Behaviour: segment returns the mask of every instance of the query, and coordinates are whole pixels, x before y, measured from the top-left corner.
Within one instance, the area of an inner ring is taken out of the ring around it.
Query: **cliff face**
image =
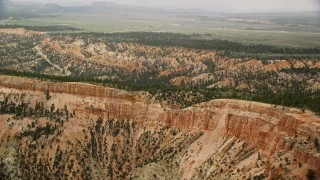
[[[288,171],[298,177],[304,177],[306,169],[310,168],[315,170],[316,174],[320,177],[320,152],[314,147],[313,140],[320,137],[320,118],[308,111],[304,112],[300,110],[253,102],[230,100],[215,100],[183,109],[176,110],[165,107],[158,103],[151,101],[139,94],[133,94],[123,91],[105,87],[79,83],[65,83],[47,82],[7,76],[0,76],[0,86],[1,94],[25,94],[27,100],[33,105],[38,101],[45,101],[48,107],[53,103],[62,110],[65,104],[77,113],[77,120],[68,122],[72,130],[65,129],[65,138],[72,141],[72,134],[82,133],[81,127],[86,127],[91,119],[101,117],[105,119],[130,119],[137,124],[139,129],[156,127],[160,126],[178,129],[183,132],[194,131],[202,131],[203,135],[188,146],[186,152],[178,162],[182,176],[187,178],[196,177],[218,178],[223,176],[213,175],[216,171],[221,174],[230,167],[211,168],[215,164],[210,162],[211,166],[204,166],[210,159],[214,160],[230,157],[226,154],[233,154],[232,149],[239,149],[240,155],[242,147],[252,153],[255,157],[258,153],[271,165],[266,167],[262,170],[265,177],[277,176],[271,172],[270,166],[282,166],[283,154],[293,162],[286,168],[277,168],[278,173]],[[49,91],[52,98],[48,101],[44,97],[44,91]],[[297,163],[306,164],[301,169],[297,168]],[[239,166],[245,160],[239,160]],[[207,172],[207,176],[202,176],[203,172]],[[166,146],[174,145],[167,142]]]
[[[127,92],[105,87],[79,83],[68,83],[48,82],[36,80],[26,79],[16,77],[0,76],[0,85],[7,88],[11,88],[21,90],[27,90],[44,92],[47,91],[54,93],[63,93],[75,95],[86,96],[100,97],[109,98],[113,98],[130,100],[134,97]]]

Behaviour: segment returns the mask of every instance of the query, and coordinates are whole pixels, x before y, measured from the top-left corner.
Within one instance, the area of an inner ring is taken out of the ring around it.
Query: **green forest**
[[[0,25],[0,28],[6,29],[15,28],[23,28],[27,30],[43,32],[53,32],[57,31],[61,32],[62,31],[77,31],[81,30],[78,28],[67,26],[28,26],[18,25],[12,24],[14,25]]]
[[[71,36],[75,36],[83,38],[94,38],[101,42],[128,42],[159,47],[178,47],[198,49],[212,50],[221,51],[220,55],[233,58],[254,58],[263,60],[279,58],[280,59],[307,58],[320,58],[320,48],[298,48],[280,47],[268,45],[256,44],[246,44],[224,40],[212,39],[207,39],[203,38],[201,34],[192,34],[190,35],[178,33],[146,32],[137,32],[115,33],[99,33],[81,32],[79,33],[67,34],[63,33],[61,34],[57,33],[56,35],[66,36],[65,35]]]
[[[27,72],[22,72],[5,69],[0,69],[0,74],[5,75],[33,78],[45,81],[68,82],[82,82],[94,84],[131,91],[145,91],[156,97],[157,100],[176,104],[182,107],[187,107],[199,103],[212,100],[213,99],[236,99],[254,101],[278,105],[299,108],[303,111],[307,109],[320,114],[320,92],[308,92],[288,91],[280,93],[274,93],[263,86],[259,92],[260,93],[255,93],[233,89],[226,89],[208,88],[202,85],[190,87],[183,86],[179,87],[158,83],[156,82],[147,84],[130,82],[124,82],[116,80],[102,80],[94,78],[65,76],[57,76]],[[193,98],[187,97],[183,97],[188,94]]]
[[[217,58],[227,61],[243,60],[254,58],[260,60],[264,64],[272,64],[273,60],[286,58],[289,62],[295,59],[306,59],[316,63],[320,57],[320,48],[295,48],[281,47],[257,44],[244,44],[236,42],[222,40],[208,39],[198,34],[190,34],[143,32],[109,33],[68,32],[81,30],[76,28],[65,26],[33,26],[5,25],[0,28],[16,28],[21,27],[29,30],[49,32],[47,34],[24,37],[16,35],[2,34],[1,42],[5,44],[17,43],[16,47],[4,46],[0,52],[0,74],[33,78],[44,80],[64,82],[83,82],[101,85],[131,91],[146,91],[158,100],[185,107],[214,99],[227,98],[249,100],[304,109],[309,109],[320,114],[320,90],[310,90],[305,81],[311,78],[316,79],[319,73],[317,68],[304,67],[283,69],[279,72],[254,73],[242,71],[239,75],[226,72],[215,74],[219,68],[210,58],[202,60],[208,69],[199,73],[212,73],[218,80],[203,79],[197,83],[175,86],[170,82],[174,77],[185,76],[192,77],[198,75],[193,73],[193,67],[182,72],[174,72],[167,76],[160,76],[157,68],[167,69],[167,64],[157,64],[153,66],[147,66],[146,71],[140,72],[136,71],[128,72],[115,66],[105,67],[93,61],[75,61],[68,68],[70,75],[51,75],[43,70],[51,66],[46,60],[41,59],[33,47],[41,42],[44,38],[49,37],[57,41],[65,41],[67,36],[68,41],[73,42],[77,39],[83,40],[85,46],[94,43],[104,43],[110,52],[122,53],[117,43],[129,43],[160,47],[163,52],[160,56],[165,56],[170,53],[169,48],[183,48],[199,50],[212,50],[218,53]],[[235,78],[236,83],[244,83],[255,88],[254,92],[249,90],[239,90],[232,87],[226,88],[207,88],[212,84],[225,78]],[[54,63],[64,67],[68,65],[69,56],[63,56],[49,48],[44,50],[48,57]],[[135,51],[131,53],[137,58],[150,58],[145,52]],[[283,78],[281,73],[292,76],[301,75],[301,79]],[[23,64],[33,64],[30,62],[39,62],[25,70]],[[270,85],[277,88],[277,92],[271,89]],[[117,77],[101,79],[101,76],[112,77]],[[91,58],[89,53],[85,58]],[[251,84],[255,81],[260,83]]]

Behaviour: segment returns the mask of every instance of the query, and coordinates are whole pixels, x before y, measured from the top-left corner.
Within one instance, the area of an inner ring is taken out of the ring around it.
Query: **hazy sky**
[[[170,8],[188,9],[193,8],[210,10],[222,12],[280,12],[278,11],[285,12],[310,11],[320,11],[320,0],[107,0],[110,2],[132,5],[145,6],[149,7]],[[95,1],[100,1],[98,0],[16,0],[19,1],[29,1],[45,3],[57,3],[63,5],[77,4],[79,5],[90,4]]]

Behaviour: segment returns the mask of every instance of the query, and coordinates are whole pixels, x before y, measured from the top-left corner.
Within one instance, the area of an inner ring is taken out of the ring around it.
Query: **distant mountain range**
[[[27,16],[27,17],[40,15],[43,14],[58,12],[62,10],[64,8],[63,7],[56,4],[45,4],[35,3],[17,2],[7,1],[3,1],[1,5],[2,5],[2,17],[12,17]]]
[[[97,1],[92,3],[91,5],[77,6],[62,6],[57,4],[51,3],[47,4],[37,3],[22,2],[6,1],[2,1],[0,5],[1,9],[1,13],[2,17],[19,17],[23,16],[28,17],[33,17],[45,14],[60,13],[66,13],[70,12],[75,13],[88,13],[93,12],[97,13],[102,12],[145,12],[166,11],[168,10],[155,9],[135,6],[131,6],[118,4],[114,3]]]
[[[17,17],[36,17],[44,15],[56,14],[67,13],[126,13],[133,13],[137,14],[146,13],[158,14],[169,13],[178,13],[176,12],[185,13],[197,13],[195,14],[204,13],[208,13],[212,15],[216,13],[206,11],[202,9],[192,8],[194,9],[166,9],[146,7],[127,5],[119,4],[110,2],[100,1],[96,1],[89,5],[81,5],[77,6],[73,5],[60,5],[53,3],[40,3],[24,2],[20,2],[5,0],[0,0],[0,18]],[[270,13],[254,13],[254,15],[270,15]],[[320,10],[319,12],[306,12],[309,13],[316,14],[320,14]],[[278,14],[297,14],[295,13],[275,13]],[[225,14],[223,13],[217,13],[220,14]]]

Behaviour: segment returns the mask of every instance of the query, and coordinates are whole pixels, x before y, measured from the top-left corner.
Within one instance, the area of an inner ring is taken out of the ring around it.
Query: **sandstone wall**
[[[84,96],[88,96],[108,98],[127,99],[125,100],[133,101],[134,96],[127,92],[110,88],[88,84],[80,83],[71,83],[51,82],[21,78],[17,77],[7,76],[0,75],[0,86],[22,90],[39,91],[43,92],[48,91],[51,93],[63,93]]]
[[[303,113],[296,109],[292,109],[259,103],[233,100],[214,100],[210,102],[202,103],[185,109],[177,110],[162,107],[160,104],[146,101],[140,99],[136,96],[127,92],[110,88],[81,83],[67,83],[49,82],[6,76],[0,76],[0,86],[13,89],[33,91],[68,94],[86,97],[90,96],[98,99],[102,101],[104,105],[100,107],[82,106],[76,106],[77,111],[110,119],[114,118],[121,119],[133,119],[140,126],[162,124],[183,129],[198,128],[207,131],[215,131],[218,126],[223,128],[225,135],[237,137],[243,139],[247,142],[253,144],[260,149],[265,154],[269,156],[274,154],[279,150],[283,150],[292,152],[297,160],[303,163],[307,163],[316,170],[320,176],[320,154],[309,148],[300,148],[298,143],[295,137],[312,137],[310,138],[320,137],[320,118],[309,112]]]

